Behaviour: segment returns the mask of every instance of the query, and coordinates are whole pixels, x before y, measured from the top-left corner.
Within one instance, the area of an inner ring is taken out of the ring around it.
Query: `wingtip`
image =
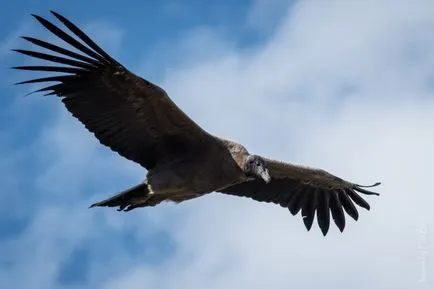
[[[27,41],[30,41],[31,37],[27,36],[26,36],[22,35],[24,36],[20,36],[18,37]]]
[[[49,12],[57,18],[62,17],[62,15],[61,15],[57,12],[53,10],[50,9]]]
[[[93,208],[97,206],[97,203],[95,203],[91,204],[88,208],[89,209]]]
[[[325,229],[321,228],[321,231],[323,235],[323,238],[324,236],[325,238],[328,233],[328,229],[323,228]]]
[[[23,49],[19,49],[11,48],[10,51],[21,54],[25,54],[25,51]]]
[[[353,189],[360,193],[367,195],[374,195],[379,196],[380,194],[376,192],[370,191],[362,188],[370,188],[375,187],[381,185],[381,182],[376,182],[375,184],[371,185],[360,185],[356,184]]]
[[[31,16],[38,20],[41,19],[42,19],[42,17],[36,14],[32,13],[31,12]]]
[[[338,220],[337,222],[337,220],[333,218],[334,223],[335,223],[337,228],[338,228],[341,233],[343,233],[343,232],[345,228],[345,219],[342,221]]]
[[[376,182],[375,184],[371,185],[358,185],[359,187],[368,188],[375,187],[381,185],[381,182]]]

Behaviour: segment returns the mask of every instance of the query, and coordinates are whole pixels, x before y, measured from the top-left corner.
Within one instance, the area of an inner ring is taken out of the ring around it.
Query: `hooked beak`
[[[264,168],[266,169],[261,170],[260,175],[263,180],[267,183],[269,183],[271,181],[271,177],[269,173],[268,169]]]

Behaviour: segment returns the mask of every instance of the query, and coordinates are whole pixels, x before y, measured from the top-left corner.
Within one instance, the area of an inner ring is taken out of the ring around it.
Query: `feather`
[[[357,221],[358,219],[358,212],[356,208],[352,202],[347,195],[345,191],[341,190],[341,191],[339,194],[339,199],[344,209],[347,213],[349,215],[355,220]]]
[[[105,59],[109,60],[114,63],[118,63],[114,59],[95,43],[93,40],[74,24],[67,19],[63,16],[51,10],[49,11],[66,26],[72,32],[82,40],[90,47],[105,58]]]
[[[329,203],[330,209],[334,222],[342,233],[345,227],[345,216],[342,205],[336,192],[332,192],[330,195],[330,199]]]
[[[329,229],[330,219],[330,210],[329,206],[330,194],[328,194],[323,190],[321,190],[318,194],[318,203],[319,203],[317,207],[317,218],[318,224],[324,236],[326,236],[327,233]]]
[[[302,207],[302,215],[303,221],[307,230],[309,231],[310,230],[313,223],[315,212],[317,194],[316,190],[312,190],[307,192],[306,193]]]
[[[79,68],[71,67],[51,66],[14,66],[16,67],[12,67],[12,69],[26,70],[33,71],[38,71],[57,72],[71,73],[80,74],[87,72],[84,70]]]
[[[68,65],[79,67],[84,69],[91,70],[95,68],[94,66],[87,63],[74,60],[61,57],[33,51],[17,49],[11,49],[14,51],[22,54],[49,61]]]
[[[55,45],[38,39],[31,37],[24,36],[20,37],[31,43],[36,45],[47,49],[76,59],[81,60],[87,63],[92,64],[97,67],[101,66],[101,63],[93,59],[88,57],[71,51]]]
[[[288,208],[292,215],[295,215],[300,211],[301,207],[300,205],[303,198],[304,192],[300,189],[293,194],[293,195],[288,204]]]
[[[103,57],[93,51],[82,44],[72,37],[67,34],[63,31],[47,20],[42,17],[38,16],[39,15],[32,14],[33,17],[38,21],[46,28],[55,35],[77,49],[90,56],[103,62],[108,62]]]

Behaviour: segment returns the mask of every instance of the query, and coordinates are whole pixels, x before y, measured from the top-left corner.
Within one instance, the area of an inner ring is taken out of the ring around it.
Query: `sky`
[[[434,288],[434,189],[432,185],[434,152],[434,2],[429,0],[305,1],[272,0],[208,1],[88,1],[82,7],[71,1],[24,0],[10,3],[0,13],[0,239],[0,288],[60,289],[85,288],[124,289],[147,288],[163,289],[184,288],[334,288]],[[8,67],[28,63],[25,57],[12,53],[10,48],[29,48],[19,35],[35,36],[47,40],[55,39],[29,15],[35,13],[53,20],[48,9],[58,11],[77,24],[108,52],[132,71],[163,87],[183,110],[209,132],[241,142],[252,152],[276,159],[322,168],[347,180],[362,184],[383,183],[375,189],[381,196],[367,196],[371,211],[360,209],[358,222],[348,218],[343,234],[333,225],[325,238],[315,223],[308,233],[300,217],[279,206],[216,193],[177,205],[169,203],[125,213],[106,208],[88,209],[89,205],[142,181],[146,171],[104,147],[67,112],[56,97],[24,96],[33,86],[12,86],[14,82],[31,78],[29,73],[12,71]]]

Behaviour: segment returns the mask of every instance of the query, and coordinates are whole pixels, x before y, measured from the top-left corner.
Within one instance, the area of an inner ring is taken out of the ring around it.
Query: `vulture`
[[[25,40],[43,51],[12,49],[21,54],[56,64],[15,66],[11,69],[45,72],[46,76],[15,83],[20,84],[51,83],[30,93],[41,92],[49,96],[58,96],[68,111],[84,125],[101,143],[125,158],[142,166],[147,172],[143,182],[102,201],[94,203],[89,207],[115,207],[120,211],[129,211],[142,207],[152,207],[166,200],[178,203],[203,196],[213,192],[247,197],[260,202],[271,202],[286,208],[294,215],[301,213],[305,227],[310,231],[315,215],[322,234],[326,237],[330,224],[330,215],[341,232],[345,229],[345,213],[357,221],[359,216],[356,205],[369,210],[370,206],[359,194],[380,195],[365,188],[381,184],[377,183],[370,186],[364,186],[344,180],[324,170],[274,160],[250,153],[244,146],[233,141],[215,136],[204,130],[173,102],[164,89],[130,71],[107,53],[76,25],[58,13],[50,11],[58,21],[64,25],[63,29],[42,17],[32,14],[34,18],[63,43],[70,45],[70,49],[33,37],[21,36]]]

